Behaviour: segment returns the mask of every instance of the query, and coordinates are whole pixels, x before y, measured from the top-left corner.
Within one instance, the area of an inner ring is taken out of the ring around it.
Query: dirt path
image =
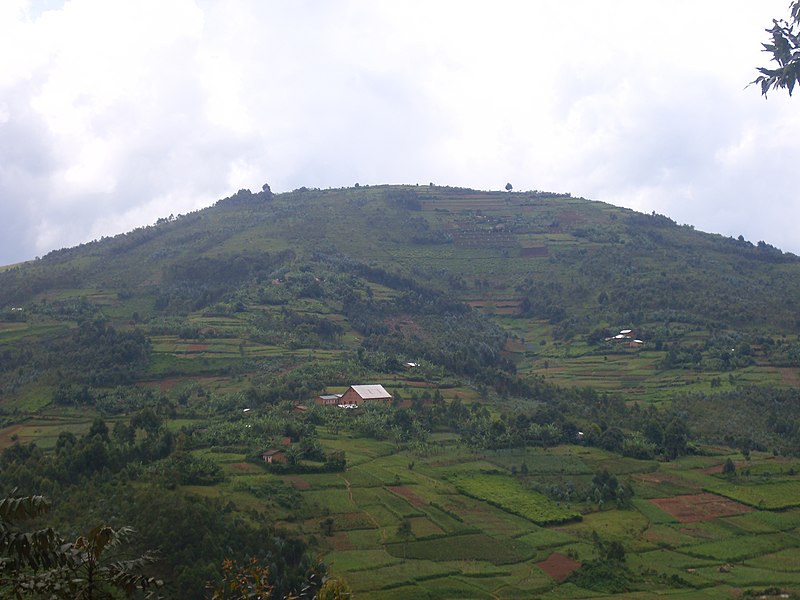
[[[342,478],[346,486],[346,487],[348,494],[349,500],[355,504],[353,497],[351,484],[345,477]]]
[[[387,535],[384,527],[383,529],[378,522],[371,513],[367,510],[363,510],[364,513],[372,523],[380,532],[381,539],[381,543],[385,543]],[[352,490],[352,486],[348,479],[342,477],[346,487],[348,494],[349,499],[357,508],[357,505],[354,500]]]

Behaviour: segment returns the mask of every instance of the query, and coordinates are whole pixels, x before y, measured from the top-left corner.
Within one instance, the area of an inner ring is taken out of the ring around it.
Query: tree
[[[154,560],[149,554],[133,560],[111,560],[103,559],[104,552],[123,543],[131,532],[130,528],[114,529],[107,525],[98,526],[72,543],[65,543],[62,537],[50,528],[29,532],[22,531],[16,523],[42,515],[49,510],[49,504],[42,496],[7,497],[0,501],[0,588],[12,592],[16,598],[45,596],[52,599],[95,600],[119,597],[119,592],[129,597],[140,591],[151,597],[162,582],[139,573],[142,567]]]
[[[29,496],[25,497],[11,497],[0,499],[0,586],[10,583],[15,586],[22,573],[29,569],[34,570],[53,567],[64,562],[65,558],[60,551],[62,540],[53,529],[47,528],[31,532],[25,532],[19,527],[18,522],[34,518],[48,512],[50,504],[41,496]]]
[[[273,597],[274,587],[270,581],[268,566],[262,565],[254,556],[247,565],[240,565],[230,559],[223,562],[223,581],[218,585],[212,588],[211,600],[242,600],[246,599],[261,600],[267,600]]]
[[[773,20],[773,27],[766,30],[772,37],[771,42],[762,44],[764,51],[772,55],[771,60],[778,64],[777,68],[760,67],[756,69],[761,73],[751,84],[760,84],[762,95],[766,97],[769,89],[786,88],[791,97],[795,85],[800,78],[800,0],[794,0],[790,5],[790,20],[778,19]]]
[[[689,435],[689,430],[685,422],[681,419],[675,418],[669,423],[664,432],[664,452],[669,459],[674,459],[686,452]]]
[[[404,557],[405,559],[407,544],[408,540],[413,536],[412,526],[410,521],[405,517],[400,523],[397,529],[397,536],[404,541]]]
[[[511,192],[513,189],[513,187],[511,183],[507,183],[505,186],[506,191]]]
[[[722,471],[723,475],[727,477],[731,477],[735,475],[736,471],[736,467],[731,458],[727,458],[724,464]]]
[[[348,600],[352,598],[352,592],[350,587],[346,581],[342,579],[333,577],[327,579],[320,589],[318,595],[316,596],[316,600]]]

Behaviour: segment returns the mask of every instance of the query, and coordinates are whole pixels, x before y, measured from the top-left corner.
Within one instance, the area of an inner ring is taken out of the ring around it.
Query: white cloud
[[[10,262],[198,208],[244,187],[258,189],[267,180],[274,190],[390,182],[433,182],[496,189],[511,181],[517,189],[552,189],[667,215],[702,229],[761,239],[800,253],[791,223],[800,217],[794,170],[799,158],[797,103],[776,92],[765,102],[756,89],[743,89],[766,58],[759,49],[772,18],[786,13],[785,0],[645,3],[636,0],[551,2],[379,1],[353,0],[340,2],[71,0],[63,3],[7,1],[0,6],[0,263]]]

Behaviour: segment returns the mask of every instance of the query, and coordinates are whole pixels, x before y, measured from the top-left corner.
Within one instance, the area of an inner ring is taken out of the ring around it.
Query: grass
[[[485,561],[497,565],[518,562],[532,555],[532,549],[523,542],[510,543],[506,542],[502,543],[496,538],[483,534],[478,533],[406,542],[399,541],[386,546],[388,552],[394,556],[412,559],[430,561],[472,560]]]
[[[508,512],[520,516],[538,524],[557,523],[580,519],[580,514],[574,510],[563,508],[539,493],[526,489],[515,479],[500,475],[474,475],[467,477],[462,475],[452,478],[453,483],[461,492],[478,499],[483,500]]]
[[[795,535],[783,533],[752,536],[740,536],[729,539],[699,544],[681,550],[687,554],[703,558],[733,562],[752,558],[789,548],[795,548],[800,545],[800,539]]]
[[[711,483],[705,486],[707,490],[753,507],[771,510],[777,510],[800,506],[800,480],[792,480],[769,483],[740,485],[724,482]]]

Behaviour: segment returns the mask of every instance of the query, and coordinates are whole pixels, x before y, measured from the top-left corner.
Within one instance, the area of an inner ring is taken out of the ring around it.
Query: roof
[[[376,385],[354,385],[350,387],[363,399],[370,399],[391,398],[392,396],[386,391],[382,385],[374,384]]]
[[[269,449],[262,453],[262,456],[273,456],[280,453],[286,452],[282,449]]]
[[[341,398],[342,394],[328,394],[326,395],[320,395],[319,398],[325,400],[337,400]]]

